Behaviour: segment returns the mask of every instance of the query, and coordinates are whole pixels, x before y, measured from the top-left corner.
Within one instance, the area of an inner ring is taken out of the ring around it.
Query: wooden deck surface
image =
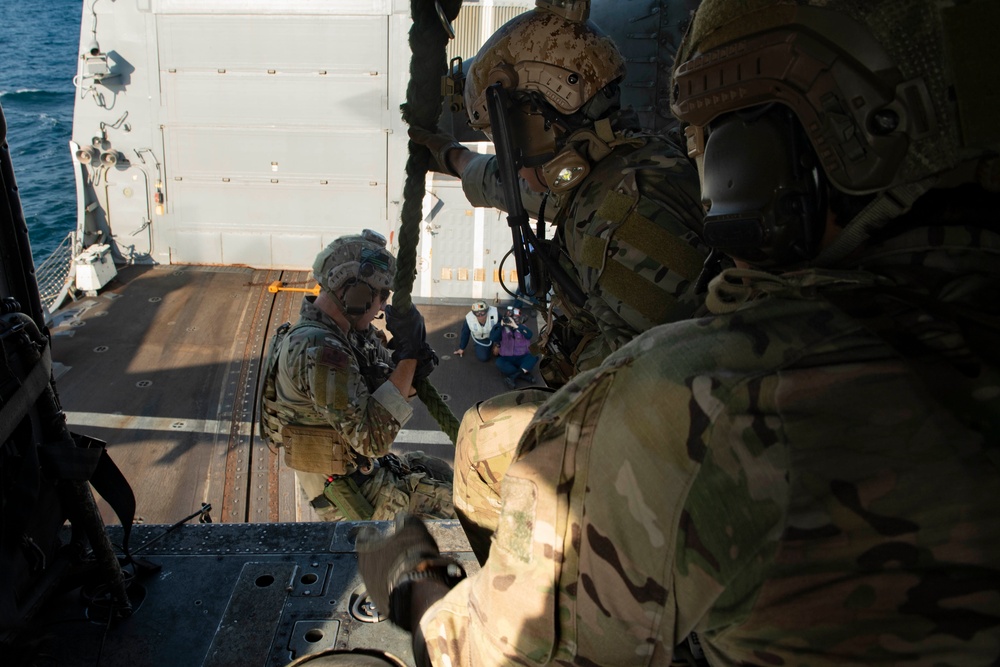
[[[303,294],[294,292],[269,293],[268,284],[279,279],[288,287],[312,287],[309,273],[190,266],[126,267],[98,296],[86,297],[64,307],[51,326],[57,386],[71,430],[105,440],[112,457],[130,481],[137,498],[137,522],[173,524],[210,502],[214,522],[265,522],[311,520],[315,518],[296,487],[293,472],[254,434],[261,359],[276,326],[296,319]],[[506,390],[494,365],[479,363],[471,353],[462,358],[453,356],[466,307],[418,305],[427,322],[428,338],[442,360],[431,380],[458,419],[476,402]],[[425,408],[419,404],[393,448],[399,451],[420,449],[451,462],[454,449]],[[102,510],[108,523],[117,522],[102,500]]]

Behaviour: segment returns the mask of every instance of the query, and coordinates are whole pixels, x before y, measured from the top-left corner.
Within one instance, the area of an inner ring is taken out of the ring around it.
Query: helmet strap
[[[817,266],[829,266],[841,261],[866,242],[873,234],[910,209],[915,201],[930,189],[938,179],[934,176],[914,183],[901,185],[878,194],[862,211],[849,222],[831,244],[822,250],[811,264]]]

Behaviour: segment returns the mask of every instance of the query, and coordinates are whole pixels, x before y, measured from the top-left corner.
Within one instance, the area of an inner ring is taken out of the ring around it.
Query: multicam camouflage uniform
[[[588,300],[579,310],[562,298],[559,305],[568,316],[572,349],[565,350],[569,364],[558,377],[547,378],[560,384],[578,371],[596,367],[609,354],[652,326],[689,317],[701,302],[690,289],[701,271],[707,251],[697,236],[703,214],[696,171],[673,142],[661,137],[636,135],[615,146],[611,154],[597,163],[586,179],[557,203],[547,205],[546,215],[554,209],[558,241],[568,257],[570,276],[576,276]],[[472,205],[505,208],[495,155],[474,157],[462,174],[463,190]],[[524,193],[525,208],[537,215],[541,200],[538,195]]]
[[[709,306],[717,315],[654,328],[560,390],[537,414],[502,485],[503,507],[489,560],[480,573],[462,582],[425,614],[420,625],[434,665],[566,664],[581,665],[667,665],[674,646],[696,631],[712,665],[782,665],[997,664],[1000,659],[1000,520],[994,490],[1000,488],[1000,377],[996,353],[1000,334],[1000,235],[978,229],[941,227],[913,230],[861,255],[857,271],[809,270],[779,276],[731,269],[712,283]]]
[[[350,450],[354,459],[346,472],[356,479],[361,493],[374,509],[373,520],[390,520],[401,510],[431,518],[454,518],[451,482],[446,465],[419,452],[403,455],[400,461],[385,457],[400,429],[412,414],[412,408],[391,383],[385,381],[392,369],[391,356],[372,326],[367,331],[346,333],[312,303],[314,297],[305,297],[299,321],[282,339],[272,376],[265,381],[265,419],[274,423],[265,427],[275,440],[283,425],[328,426]],[[329,503],[324,502],[327,474],[297,471],[296,476],[322,518],[330,522],[344,517]],[[360,464],[368,465],[372,459],[382,459],[369,475],[363,476],[357,471]],[[274,391],[273,400],[268,400],[271,385]]]
[[[502,394],[481,402],[466,412],[460,426],[455,458],[455,474],[454,505],[473,550],[481,564],[487,560],[491,537],[496,531],[501,505],[501,482],[512,462],[517,443],[537,410],[552,394],[551,390],[540,388],[528,388]]]

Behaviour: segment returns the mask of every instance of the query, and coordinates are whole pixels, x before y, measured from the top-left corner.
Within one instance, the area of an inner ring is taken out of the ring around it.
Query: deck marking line
[[[232,422],[228,420],[211,420],[155,417],[87,412],[66,412],[67,421],[71,426],[117,429],[131,429],[136,430],[203,433],[212,435],[230,432]],[[421,445],[440,444],[452,444],[446,433],[435,430],[401,429],[394,442],[398,444],[417,444]],[[245,421],[240,424],[240,435],[249,436],[254,426],[250,422]]]

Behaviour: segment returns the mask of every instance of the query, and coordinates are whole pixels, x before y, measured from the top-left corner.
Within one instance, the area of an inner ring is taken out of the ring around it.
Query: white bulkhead
[[[410,69],[408,0],[144,0],[110,3],[84,0],[72,146],[77,171],[78,245],[109,244],[116,263],[194,264],[308,270],[317,251],[337,236],[367,227],[384,232],[396,249],[407,151],[407,128],[400,116]],[[458,180],[433,174],[428,179],[414,297],[443,301],[500,298],[500,262],[511,246],[505,217],[496,210],[475,210],[467,203]],[[499,24],[534,5],[531,0],[483,2],[463,6],[448,56],[471,57]],[[513,261],[507,260],[503,280],[512,285]]]

